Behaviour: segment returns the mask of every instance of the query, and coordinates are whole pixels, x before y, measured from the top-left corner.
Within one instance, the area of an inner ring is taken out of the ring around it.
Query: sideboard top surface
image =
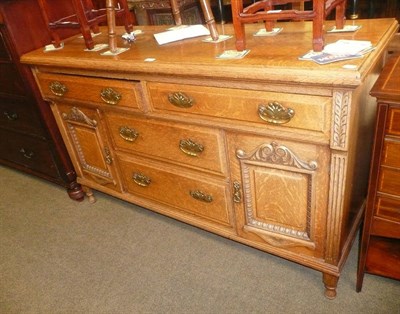
[[[394,18],[376,19],[347,21],[347,24],[353,23],[362,27],[357,31],[349,33],[325,33],[325,44],[332,43],[340,39],[369,40],[375,46],[375,50],[361,58],[337,62],[325,65],[319,65],[311,61],[304,61],[297,59],[312,49],[312,22],[292,22],[278,23],[277,26],[282,27],[282,32],[275,36],[257,37],[252,34],[262,28],[264,24],[250,24],[246,26],[246,42],[250,53],[242,59],[224,60],[215,57],[223,52],[235,49],[235,38],[232,25],[218,25],[220,34],[234,35],[231,39],[218,43],[206,43],[201,36],[159,46],[152,35],[166,30],[167,26],[135,26],[143,31],[131,45],[122,40],[121,35],[126,31],[122,28],[117,27],[118,47],[131,47],[127,52],[114,56],[103,56],[97,51],[84,51],[85,46],[82,38],[75,36],[65,40],[64,49],[44,53],[42,48],[22,56],[22,62],[34,65],[56,67],[71,73],[87,70],[108,77],[119,77],[123,75],[164,75],[177,77],[210,78],[215,79],[281,83],[285,82],[326,86],[347,86],[352,87],[360,85],[382,52],[398,29],[398,23]],[[101,35],[94,37],[95,43],[108,43],[107,28],[104,27]],[[329,29],[334,26],[333,22],[327,21],[324,28]],[[147,62],[148,58],[154,58],[154,62]],[[342,66],[351,65],[350,69]]]

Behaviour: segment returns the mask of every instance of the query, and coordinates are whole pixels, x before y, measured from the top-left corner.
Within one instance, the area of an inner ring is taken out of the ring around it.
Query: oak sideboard
[[[222,52],[234,49],[234,38],[217,43],[202,42],[202,38],[194,38],[159,46],[152,35],[165,30],[164,26],[139,26],[142,32],[132,44],[119,39],[118,46],[131,48],[120,55],[106,56],[97,51],[84,51],[84,41],[77,36],[66,40],[63,50],[45,52],[41,49],[24,55],[21,61],[31,65],[44,99],[49,102],[78,176],[78,180],[92,200],[95,189],[220,235],[322,272],[326,296],[334,299],[339,276],[350,250],[364,212],[375,110],[375,103],[369,92],[385,62],[387,45],[399,27],[395,19],[357,20],[362,27],[355,33],[329,33],[324,37],[327,43],[342,39],[370,40],[375,49],[363,58],[322,65],[297,59],[311,49],[312,30],[309,22],[280,23],[283,32],[274,37],[258,37],[251,35],[263,26],[257,23],[246,28],[248,55],[241,59],[227,60],[216,58]],[[219,25],[219,34],[234,34],[231,25]],[[102,35],[95,37],[96,43],[108,43],[106,28]],[[125,31],[118,28],[118,36]],[[326,28],[334,26],[327,21]]]

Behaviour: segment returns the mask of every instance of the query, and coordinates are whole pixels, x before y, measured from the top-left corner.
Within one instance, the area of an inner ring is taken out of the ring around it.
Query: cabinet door
[[[102,128],[100,115],[97,109],[77,107],[61,103],[57,104],[53,104],[52,108],[66,144],[73,163],[81,183],[96,188],[100,185],[120,191],[120,187],[119,180],[117,180],[113,156],[105,133]]]
[[[329,148],[277,139],[240,135],[228,135],[228,141],[231,165],[236,217],[239,235],[257,243],[268,251],[284,254],[288,252],[316,257],[323,257],[326,227],[329,159]]]

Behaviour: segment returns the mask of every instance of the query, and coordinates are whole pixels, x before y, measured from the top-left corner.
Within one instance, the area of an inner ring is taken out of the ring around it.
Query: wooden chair
[[[336,28],[340,29],[344,27],[346,0],[314,0],[312,4],[312,10],[307,10],[289,9],[274,10],[277,5],[282,5],[287,4],[298,5],[312,0],[298,1],[300,0],[272,0],[256,1],[250,5],[244,8],[243,0],[231,0],[232,12],[232,16],[236,39],[236,46],[237,50],[244,50],[246,46],[245,39],[245,24],[261,21],[265,21],[265,27],[267,31],[272,31],[275,22],[279,20],[312,20],[313,24],[313,37],[312,46],[314,51],[322,51],[324,45],[323,34],[323,25],[326,17],[336,8],[336,14],[335,18],[336,24]]]
[[[48,2],[53,0],[37,0],[41,8],[43,18],[48,27],[49,32],[52,38],[55,47],[60,47],[61,44],[61,40],[57,30],[64,28],[79,28],[83,36],[87,49],[93,49],[94,47],[92,33],[99,33],[99,24],[107,22],[106,8],[96,9],[91,0],[57,0],[65,6],[71,6],[71,14],[67,16],[57,17],[57,12],[55,12],[54,7],[51,7]],[[127,0],[115,0],[116,7],[115,15],[123,20],[126,31],[129,33],[133,31],[133,17],[128,8]]]
[[[200,0],[200,2],[204,17],[206,23],[210,31],[210,34],[213,40],[217,40],[219,37],[219,35],[216,28],[216,24],[211,8],[209,0]],[[176,25],[182,25],[182,20],[179,7],[178,0],[171,0],[171,6],[172,12],[174,19]]]

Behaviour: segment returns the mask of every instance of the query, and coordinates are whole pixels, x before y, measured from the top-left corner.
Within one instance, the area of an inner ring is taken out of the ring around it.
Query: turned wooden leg
[[[219,36],[218,32],[217,32],[215,20],[211,9],[210,4],[208,0],[202,0],[200,1],[205,21],[210,31],[210,34],[212,38],[214,41],[218,40]]]
[[[234,29],[236,40],[236,50],[241,51],[245,50],[246,46],[245,37],[245,27],[243,23],[241,22],[239,14],[243,11],[243,1],[241,0],[232,0],[231,3],[232,13],[232,17]]]
[[[81,185],[75,181],[72,182],[68,184],[67,192],[70,198],[72,199],[80,202],[84,200],[85,193],[84,192]]]
[[[335,299],[336,295],[337,295],[336,290],[339,278],[340,277],[324,273],[323,274],[323,280],[325,287],[325,297],[329,299]]]
[[[84,185],[83,189],[85,193],[88,198],[89,203],[93,204],[94,203],[96,202],[96,198],[95,198],[93,193],[91,189],[85,186]]]
[[[172,14],[176,25],[182,25],[182,20],[180,12],[179,4],[177,0],[171,0],[171,4]]]

